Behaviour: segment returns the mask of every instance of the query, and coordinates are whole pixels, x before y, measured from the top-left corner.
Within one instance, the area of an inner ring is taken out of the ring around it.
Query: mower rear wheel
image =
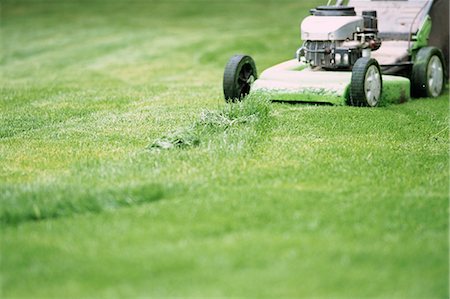
[[[374,107],[378,105],[381,99],[382,87],[382,77],[380,68],[378,62],[372,58],[363,57],[357,60],[353,67],[352,72],[350,91],[350,104],[353,106],[363,106]]]
[[[425,47],[420,49],[417,53],[415,63],[414,61],[411,77],[411,93],[413,97],[436,97],[441,94],[444,86],[444,71],[443,56],[441,51],[434,47]]]
[[[229,102],[232,101],[241,100],[245,97],[250,93],[251,86],[257,78],[257,72],[256,67],[254,61],[250,56],[246,55],[235,55],[230,58],[227,64],[224,71],[223,82],[223,89],[224,93],[225,101]]]

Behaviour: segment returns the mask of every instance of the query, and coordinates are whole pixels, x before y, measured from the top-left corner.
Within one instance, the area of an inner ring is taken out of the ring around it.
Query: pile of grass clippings
[[[255,124],[261,123],[266,121],[270,114],[270,102],[267,98],[260,96],[250,96],[243,101],[232,103],[228,103],[219,110],[203,110],[200,114],[199,118],[192,124],[184,128],[172,131],[162,137],[155,140],[147,147],[151,150],[163,150],[177,148],[185,148],[199,145],[204,137],[214,132],[223,132],[232,127],[236,127],[240,125]]]
[[[199,145],[200,139],[198,135],[198,131],[197,131],[195,126],[191,126],[185,128],[173,131],[160,138],[157,139],[150,144],[148,148],[151,149],[162,149],[183,148],[188,147],[195,146]]]

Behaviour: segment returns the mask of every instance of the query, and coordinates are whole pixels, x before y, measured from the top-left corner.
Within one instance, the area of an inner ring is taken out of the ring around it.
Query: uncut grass
[[[448,93],[436,100],[419,100],[379,109],[270,105],[270,118],[260,126],[250,123],[207,131],[205,141],[194,147],[155,152],[146,149],[153,141],[174,130],[186,128],[199,120],[200,111],[222,111],[221,77],[225,61],[234,53],[250,53],[260,69],[291,57],[298,46],[298,22],[316,2],[207,2],[133,2],[131,6],[116,2],[73,2],[7,1],[2,4],[2,36],[8,40],[1,54],[2,85],[0,140],[2,208],[14,212],[18,220],[2,224],[2,292],[7,298],[94,297],[251,297],[396,297],[437,298],[448,297],[448,228]],[[54,218],[38,221],[24,221],[24,211],[33,211],[33,196],[43,207],[61,213]],[[245,18],[235,11],[252,11]],[[70,208],[59,209],[57,202]]]

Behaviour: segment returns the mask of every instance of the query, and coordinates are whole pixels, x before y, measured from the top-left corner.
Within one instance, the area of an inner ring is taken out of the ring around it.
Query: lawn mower
[[[373,107],[390,103],[400,103],[406,101],[411,97],[436,97],[441,94],[448,78],[448,45],[449,41],[448,24],[448,0],[360,0],[336,1],[333,5],[330,0],[327,4],[310,10],[310,15],[301,22],[301,38],[303,43],[296,53],[296,58],[271,67],[258,76],[254,60],[249,55],[233,55],[224,69],[223,88],[226,101],[242,100],[251,93],[265,93],[274,101],[287,101]]]

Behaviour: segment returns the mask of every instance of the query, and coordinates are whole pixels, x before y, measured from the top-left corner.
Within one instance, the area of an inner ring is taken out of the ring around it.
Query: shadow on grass
[[[288,104],[293,105],[318,106],[333,106],[333,104],[328,102],[315,102],[311,101],[293,100],[290,101],[286,100],[271,100],[272,103]]]
[[[0,223],[8,225],[16,225],[24,222],[69,216],[76,214],[95,213],[99,213],[103,211],[112,210],[122,207],[131,206],[159,201],[163,198],[165,192],[161,185],[155,184],[148,184],[133,187],[108,189],[104,190],[77,190],[77,186],[64,188],[56,190],[52,188],[25,190],[6,190],[6,197],[12,200],[3,201],[1,206]]]

